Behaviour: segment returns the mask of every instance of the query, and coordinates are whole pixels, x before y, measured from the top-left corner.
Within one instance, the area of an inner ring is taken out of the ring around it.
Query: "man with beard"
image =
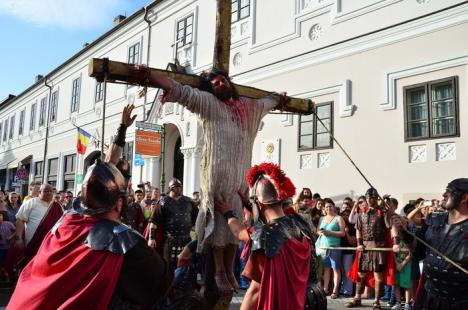
[[[216,210],[223,215],[234,235],[243,240],[252,240],[252,251],[243,273],[251,282],[243,301],[241,309],[257,309],[262,310],[285,309],[312,309],[319,310],[326,309],[326,297],[317,280],[315,259],[313,255],[313,235],[307,222],[298,214],[286,215],[283,208],[285,204],[295,193],[295,188],[291,181],[278,166],[272,163],[265,163],[252,167],[247,174],[247,179],[254,201],[254,214],[258,214],[264,225],[250,236],[242,221],[234,215],[232,206],[224,200],[216,200]]]
[[[243,192],[247,188],[244,178],[251,162],[253,144],[262,118],[272,109],[284,106],[290,98],[279,95],[272,95],[257,100],[238,96],[227,75],[218,71],[213,71],[202,75],[206,82],[202,90],[182,85],[176,81],[159,75],[145,67],[139,66],[136,70],[138,80],[144,81],[145,85],[159,87],[165,91],[161,102],[176,102],[182,105],[197,115],[203,129],[204,144],[203,148],[200,174],[202,201],[196,225],[196,230],[198,241],[198,252],[212,247],[215,269],[215,279],[219,292],[228,294],[238,286],[231,267],[236,251],[238,242],[231,232],[222,216],[214,211],[214,201],[216,197],[224,197],[229,203],[233,205],[235,214],[240,218],[242,214],[242,202],[236,192]]]
[[[419,310],[425,309],[430,310],[442,310],[468,309],[468,275],[466,271],[468,267],[468,178],[460,178],[452,181],[447,185],[443,198],[442,206],[447,212],[435,212],[430,214],[426,220],[422,222],[421,236],[430,246],[442,253],[444,257],[419,243],[416,252],[416,257],[424,256],[424,274],[416,295],[414,309]],[[406,225],[405,220],[394,215],[393,224],[400,229]],[[466,270],[464,272],[448,261],[445,256]]]
[[[388,229],[390,225],[386,218],[386,214],[378,208],[377,199],[379,196],[376,188],[369,188],[365,196],[368,208],[358,215],[356,226],[357,251],[356,258],[358,261],[358,270],[356,285],[356,293],[353,300],[345,304],[345,308],[361,307],[361,295],[364,288],[367,273],[373,273],[375,281],[375,299],[373,305],[373,309],[380,309],[380,298],[384,283],[384,272],[387,268],[387,253],[379,251],[365,251],[365,247],[381,248],[386,247],[388,234]]]
[[[148,244],[149,246],[154,248],[157,246],[156,241],[156,229],[162,229],[164,237],[162,246],[163,250],[163,256],[170,264],[174,271],[177,266],[177,257],[187,243],[191,242],[190,232],[195,223],[197,214],[197,209],[193,202],[189,197],[182,195],[182,182],[174,177],[169,183],[169,194],[160,198],[158,205],[151,219]]]
[[[8,309],[127,309],[154,308],[157,303],[165,294],[170,284],[172,276],[166,263],[156,252],[147,246],[143,237],[125,225],[120,223],[120,213],[126,202],[126,182],[121,172],[112,163],[103,163],[99,160],[89,168],[83,183],[80,208],[75,208],[63,216],[44,240],[38,253],[22,272],[15,290],[8,305]]]

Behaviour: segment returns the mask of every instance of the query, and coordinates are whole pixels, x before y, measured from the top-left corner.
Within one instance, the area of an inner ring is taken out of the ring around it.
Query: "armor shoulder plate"
[[[144,240],[144,237],[129,227],[123,224],[108,220],[101,220],[95,224],[89,232],[84,242],[85,245],[94,250],[106,250],[116,254],[123,255],[134,247],[139,241]]]
[[[267,257],[273,257],[279,254],[279,252],[285,243],[290,239],[294,237],[299,237],[302,235],[311,240],[312,235],[310,231],[307,227],[307,223],[297,215],[292,216],[285,216],[264,226],[260,229],[254,232],[252,236],[252,251],[263,249]]]

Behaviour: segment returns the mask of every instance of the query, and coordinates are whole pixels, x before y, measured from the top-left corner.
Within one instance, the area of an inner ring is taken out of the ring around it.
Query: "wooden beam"
[[[89,76],[92,77],[101,82],[103,81],[107,66],[107,77],[109,82],[121,82],[134,85],[142,85],[141,80],[137,79],[135,74],[134,65],[126,63],[94,58],[89,61],[88,72]],[[199,88],[202,84],[203,80],[200,76],[158,69],[149,68],[152,72],[175,80],[182,84],[192,86],[190,87]],[[314,105],[311,100],[302,98],[291,98],[291,101],[284,107],[283,111],[304,114],[311,114],[314,110]],[[233,84],[239,95],[255,99],[257,99],[276,93],[251,87],[241,85]],[[145,85],[149,86],[153,85]]]
[[[230,56],[231,40],[231,22],[232,0],[217,0],[216,30],[215,35],[215,41],[213,59],[213,68],[214,68],[229,75]]]

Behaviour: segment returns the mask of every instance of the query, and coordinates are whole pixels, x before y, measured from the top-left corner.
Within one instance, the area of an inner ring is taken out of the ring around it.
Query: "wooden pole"
[[[134,85],[141,85],[142,83],[136,76],[133,64],[114,61],[108,61],[107,68],[107,82],[121,82]],[[204,80],[200,76],[169,71],[158,69],[148,68],[153,72],[159,75],[176,80],[180,83],[186,85],[196,88],[200,88]],[[310,99],[298,98],[291,98],[291,101],[285,105],[282,111],[304,114],[311,114],[314,110],[314,104]],[[89,60],[88,72],[89,76],[96,78],[97,81],[102,82],[104,79],[106,72],[103,59],[94,58]],[[257,99],[270,95],[274,95],[274,92],[262,90],[257,88],[233,84],[240,96],[242,96]],[[151,85],[143,85],[146,86],[153,86]]]
[[[213,60],[213,67],[218,70],[227,74],[229,74],[230,57],[231,37],[231,11],[232,9],[231,0],[218,0],[217,3],[216,28],[215,38],[215,42]]]

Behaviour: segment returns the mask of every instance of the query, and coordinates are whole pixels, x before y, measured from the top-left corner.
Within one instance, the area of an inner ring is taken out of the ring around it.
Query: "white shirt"
[[[46,213],[48,209],[49,203],[46,202],[37,197],[27,201],[27,202],[22,204],[16,215],[16,218],[25,222],[26,223],[25,238],[25,244],[27,245],[30,241]]]

